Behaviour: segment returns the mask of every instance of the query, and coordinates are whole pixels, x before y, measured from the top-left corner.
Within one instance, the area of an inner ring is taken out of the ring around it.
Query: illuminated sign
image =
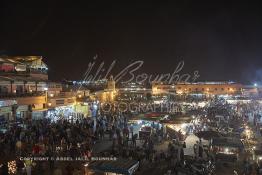
[[[17,104],[16,100],[3,100],[5,101],[0,101],[0,107],[9,106],[11,106]]]
[[[11,113],[12,111],[11,105],[10,107],[1,107],[0,110],[0,115],[2,115],[7,113]]]

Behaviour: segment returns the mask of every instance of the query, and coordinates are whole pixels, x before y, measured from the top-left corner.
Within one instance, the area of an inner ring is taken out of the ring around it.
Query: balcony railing
[[[47,71],[43,70],[35,70],[31,69],[33,70],[21,71],[6,71],[0,70],[0,74],[3,75],[30,75],[30,73],[37,74],[47,74]]]
[[[14,98],[25,97],[29,97],[44,96],[45,94],[45,92],[33,92],[31,93],[0,93],[0,98]]]

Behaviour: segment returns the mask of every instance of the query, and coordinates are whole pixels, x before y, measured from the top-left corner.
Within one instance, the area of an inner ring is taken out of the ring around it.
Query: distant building
[[[135,100],[139,101],[146,100],[149,93],[151,96],[151,89],[147,89],[145,85],[141,83],[133,82],[127,82],[129,83],[124,82],[126,83],[121,83],[121,85],[118,89],[118,94],[117,99],[120,101],[124,101]]]
[[[113,76],[110,76],[109,80],[107,82],[107,89],[113,91],[115,91],[115,82],[113,78]]]
[[[243,85],[238,83],[230,82],[198,82],[196,83],[182,83],[174,84],[154,83],[152,85],[152,93],[153,95],[164,94],[172,93],[173,94],[188,94],[186,95],[195,94],[218,95],[229,95],[242,94]]]
[[[243,87],[243,96],[250,97],[261,97],[262,95],[262,86],[246,85]]]
[[[106,88],[103,90],[96,91],[92,93],[91,97],[93,100],[97,100],[101,102],[111,102],[115,100],[116,95],[117,91],[115,87],[115,80],[114,82],[113,77],[110,77],[108,81],[107,79],[107,88]]]

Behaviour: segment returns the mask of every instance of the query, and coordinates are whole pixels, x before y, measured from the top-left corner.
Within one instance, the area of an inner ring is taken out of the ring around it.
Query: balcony
[[[37,78],[43,80],[48,80],[48,75],[46,70],[35,70],[19,71],[6,71],[0,70],[0,75],[2,76],[11,77],[9,78],[14,77],[28,77]]]
[[[75,97],[76,94],[73,92],[64,92],[64,91],[57,94],[51,93],[48,94],[48,96],[49,99],[66,98],[70,98]]]
[[[29,97],[45,96],[45,92],[33,92],[31,93],[0,93],[0,99],[13,98]]]

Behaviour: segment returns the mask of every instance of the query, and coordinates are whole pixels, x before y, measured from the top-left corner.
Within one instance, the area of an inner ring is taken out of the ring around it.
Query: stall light
[[[9,162],[8,163],[8,174],[16,174],[17,169],[16,162],[17,161],[11,161]]]
[[[50,97],[54,97],[54,94],[50,94]]]
[[[86,167],[88,167],[89,164],[87,163],[83,165]]]
[[[262,156],[261,156],[257,159],[262,160]]]
[[[142,120],[138,120],[137,123],[138,125],[142,124]]]
[[[183,92],[181,91],[177,91],[177,94],[181,95]]]
[[[48,102],[48,106],[51,106],[53,104],[49,103]]]
[[[49,88],[45,87],[44,90],[47,91],[48,89]]]
[[[83,96],[79,94],[78,97],[79,98],[81,98]]]
[[[185,128],[187,125],[188,124],[185,123],[181,124],[181,128]]]

